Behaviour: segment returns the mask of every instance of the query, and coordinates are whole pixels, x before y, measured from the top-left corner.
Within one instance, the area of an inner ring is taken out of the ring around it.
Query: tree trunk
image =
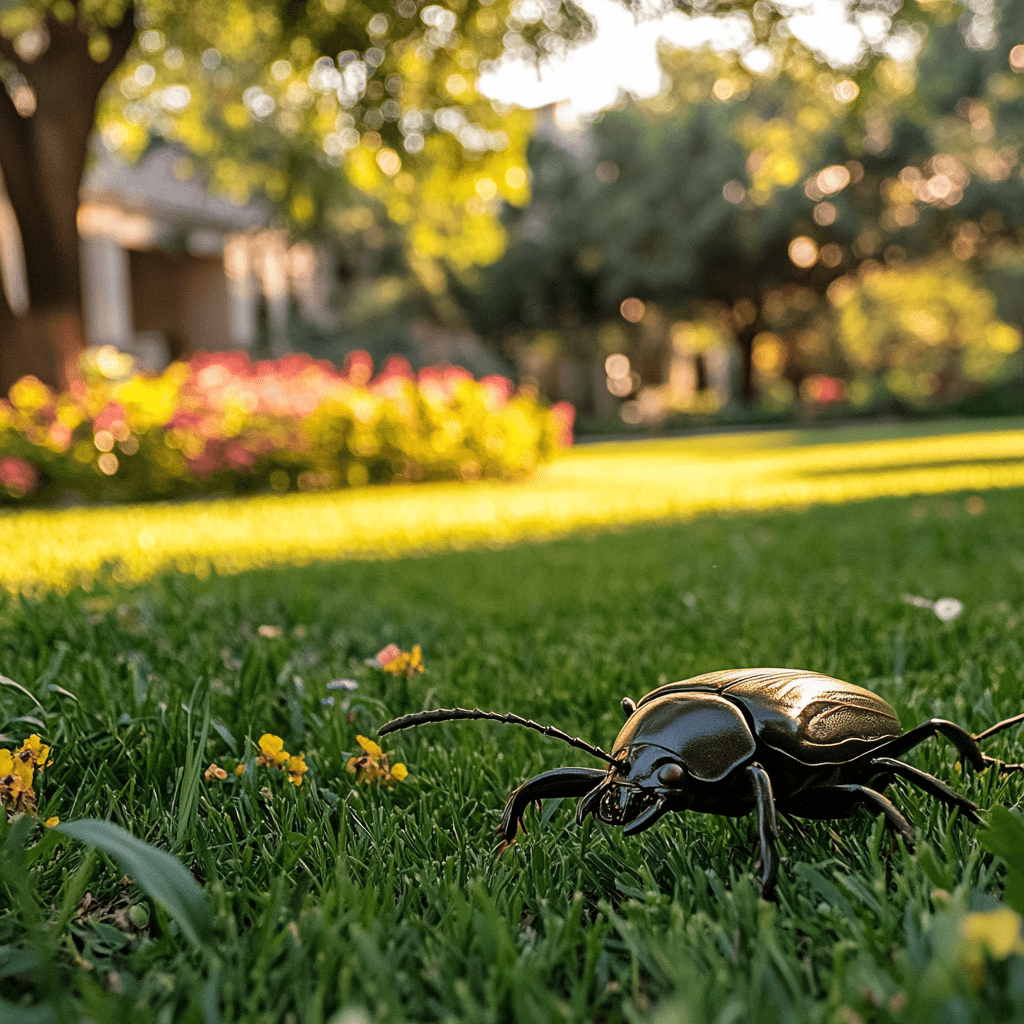
[[[0,393],[4,394],[26,368],[48,385],[63,389],[77,376],[79,360],[85,345],[82,309],[81,269],[77,221],[80,189],[100,91],[126,53],[135,34],[134,7],[130,4],[120,23],[107,31],[111,49],[103,61],[93,61],[88,49],[89,29],[76,20],[65,23],[48,14],[44,22],[49,42],[44,52],[30,62],[22,59],[10,41],[0,36],[0,57],[16,67],[31,91],[12,96],[0,88],[0,168],[21,234],[29,299],[28,313],[15,319],[0,311]]]
[[[740,353],[740,382],[739,397],[743,408],[752,408],[756,403],[758,396],[754,381],[753,352],[753,342],[760,329],[759,325],[755,322],[735,328],[735,337]]]

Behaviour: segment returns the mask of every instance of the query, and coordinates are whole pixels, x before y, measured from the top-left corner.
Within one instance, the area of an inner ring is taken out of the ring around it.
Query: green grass
[[[394,558],[433,551],[547,540],[583,531],[682,520],[715,511],[757,511],[885,497],[1024,487],[1024,432],[1020,418],[991,421],[983,431],[954,421],[908,425],[877,424],[847,428],[744,432],[577,446],[523,481],[352,488],[325,492],[213,500],[186,507],[174,502],[0,512],[0,588],[34,593],[88,582],[104,572],[122,583],[139,583],[169,569],[194,574],[235,572],[346,558]]]
[[[12,746],[34,731],[54,746],[40,785],[40,817],[106,818],[183,861],[206,891],[214,926],[200,947],[108,857],[51,833],[25,852],[19,830],[8,827],[0,852],[0,1011],[3,1021],[530,1021],[979,1021],[1024,1019],[1024,957],[990,963],[972,988],[960,964],[962,916],[1000,897],[1004,869],[977,844],[978,830],[900,781],[892,791],[918,827],[919,852],[910,857],[868,813],[843,822],[782,822],[783,863],[776,906],[757,899],[753,820],[692,814],[669,817],[635,840],[593,821],[577,830],[570,801],[528,815],[529,834],[497,860],[492,833],[508,792],[532,773],[591,759],[549,738],[492,722],[439,725],[387,737],[384,746],[411,774],[393,789],[356,787],[345,762],[384,719],[427,706],[471,705],[520,713],[607,746],[622,723],[618,701],[667,681],[722,667],[781,665],[813,669],[866,685],[893,703],[906,727],[935,714],[977,731],[1024,706],[1024,492],[885,499],[797,511],[745,512],[511,548],[209,576],[164,575],[137,587],[0,598],[0,672],[32,692],[0,685],[0,745]],[[1022,806],[1024,779],[960,773],[950,744],[933,739],[907,757],[983,805]],[[186,769],[253,758],[253,740],[269,730],[312,766],[300,791],[266,769],[190,787]],[[390,679],[363,663],[391,641],[422,644],[427,673],[408,681]],[[962,600],[965,612],[950,623],[904,601],[904,595]],[[1019,761],[1024,735],[994,737],[988,752]],[[345,676],[360,681],[351,695],[326,685]]]

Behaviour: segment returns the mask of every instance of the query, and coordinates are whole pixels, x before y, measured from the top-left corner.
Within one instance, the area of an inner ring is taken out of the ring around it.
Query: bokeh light
[[[818,247],[814,240],[807,236],[798,236],[791,241],[788,250],[790,260],[799,268],[804,269],[812,267],[818,260],[819,252]]]
[[[630,297],[622,301],[620,305],[620,313],[623,318],[631,323],[638,323],[644,318],[646,311],[646,306],[644,302],[638,298],[634,297]]]

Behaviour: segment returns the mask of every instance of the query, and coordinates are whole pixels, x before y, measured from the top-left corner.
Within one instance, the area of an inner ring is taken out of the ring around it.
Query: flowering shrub
[[[133,500],[225,492],[312,490],[398,481],[512,478],[527,475],[571,440],[573,409],[564,403],[548,411],[527,388],[515,392],[510,381],[494,375],[477,381],[460,368],[424,368],[417,377],[404,359],[392,357],[374,379],[370,356],[353,352],[344,371],[301,354],[255,364],[242,352],[197,355],[187,363],[174,363],[158,377],[137,374],[115,381],[94,372],[67,393],[56,394],[33,377],[22,378],[0,402],[0,502],[20,502],[69,489],[90,500]]]

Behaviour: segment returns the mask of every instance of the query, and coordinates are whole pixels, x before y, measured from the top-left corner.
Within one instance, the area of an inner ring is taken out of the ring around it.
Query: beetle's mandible
[[[777,811],[812,819],[844,818],[863,806],[876,813],[913,849],[914,837],[910,821],[883,793],[893,777],[898,775],[977,824],[979,806],[933,776],[898,759],[930,736],[943,735],[954,744],[963,762],[979,770],[992,766],[1003,772],[1024,770],[1024,764],[1006,764],[982,753],[978,742],[1024,721],[1024,713],[1005,720],[974,736],[950,721],[934,718],[904,732],[893,708],[882,698],[863,687],[809,671],[764,668],[718,671],[661,686],[635,703],[627,697],[621,701],[626,720],[609,753],[580,739],[516,715],[458,708],[419,712],[392,720],[379,729],[380,734],[433,722],[482,718],[524,726],[558,738],[607,762],[607,768],[568,767],[546,772],[525,782],[509,796],[497,830],[503,849],[516,838],[527,805],[545,798],[580,797],[575,821],[581,825],[588,813],[630,835],[644,831],[669,811],[692,810],[734,816],[756,811],[760,847],[762,895],[772,898],[778,870]]]

